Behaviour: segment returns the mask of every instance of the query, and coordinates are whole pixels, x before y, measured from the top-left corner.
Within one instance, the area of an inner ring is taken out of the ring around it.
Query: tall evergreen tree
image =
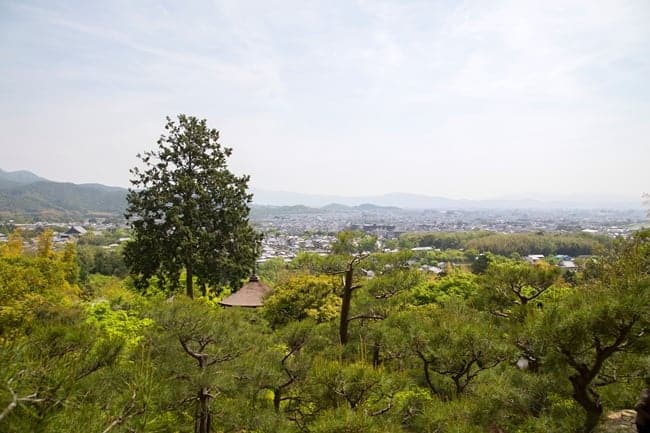
[[[227,168],[227,159],[233,150],[218,143],[219,132],[208,127],[206,121],[180,114],[177,119],[167,118],[166,131],[157,142],[158,148],[138,156],[145,167],[132,169],[132,186],[127,197],[128,206],[125,215],[132,225],[133,239],[125,249],[125,260],[139,284],[145,285],[153,275],[177,288],[183,270],[186,271],[186,294],[192,298],[194,276],[198,279],[205,295],[205,285],[238,284],[239,280],[250,273],[259,251],[260,237],[249,224],[249,205],[253,196],[247,192],[248,175],[236,176]]]

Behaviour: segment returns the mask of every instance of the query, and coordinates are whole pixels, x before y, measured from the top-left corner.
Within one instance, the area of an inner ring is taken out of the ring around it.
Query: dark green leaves
[[[228,170],[227,158],[233,151],[218,143],[219,131],[208,128],[206,121],[180,114],[176,120],[167,118],[166,133],[161,136],[156,150],[146,152],[140,158],[144,168],[133,168],[133,189],[129,190],[126,216],[131,222],[134,240],[125,248],[125,260],[142,287],[154,274],[171,282],[171,287],[178,285],[182,270],[186,272],[186,292],[193,297],[193,284],[195,276],[202,284],[238,286],[239,281],[251,272],[258,254],[260,237],[248,223],[249,205],[253,195],[247,193],[248,176],[237,176]]]

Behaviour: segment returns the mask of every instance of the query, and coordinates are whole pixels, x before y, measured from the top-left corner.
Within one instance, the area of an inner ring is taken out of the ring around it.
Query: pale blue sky
[[[223,144],[235,148],[231,165],[236,172],[250,174],[253,188],[350,195],[399,191],[462,198],[583,193],[637,197],[650,186],[650,1],[514,1],[438,2],[429,1],[165,2],[141,1],[0,1],[0,169],[28,169],[50,179],[126,186],[136,153],[152,148],[163,128],[164,116],[185,113],[207,118],[212,126],[221,130]]]

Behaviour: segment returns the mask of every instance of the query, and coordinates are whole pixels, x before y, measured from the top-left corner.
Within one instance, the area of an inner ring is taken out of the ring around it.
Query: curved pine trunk
[[[570,380],[574,389],[573,397],[578,404],[585,410],[586,416],[582,431],[578,433],[592,433],[596,428],[600,421],[604,409],[598,400],[589,394],[589,381],[577,375],[571,377]]]

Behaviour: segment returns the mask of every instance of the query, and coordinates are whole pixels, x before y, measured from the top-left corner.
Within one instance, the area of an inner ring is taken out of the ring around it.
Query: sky
[[[637,198],[650,187],[650,1],[522,1],[260,1],[0,1],[0,169],[26,169],[52,180],[127,186],[138,153],[155,148],[167,117],[183,113],[207,119],[209,125],[221,131],[221,144],[234,148],[229,167],[236,173],[251,175],[250,186],[259,189],[354,196],[401,192],[467,199],[541,197],[580,195]]]

